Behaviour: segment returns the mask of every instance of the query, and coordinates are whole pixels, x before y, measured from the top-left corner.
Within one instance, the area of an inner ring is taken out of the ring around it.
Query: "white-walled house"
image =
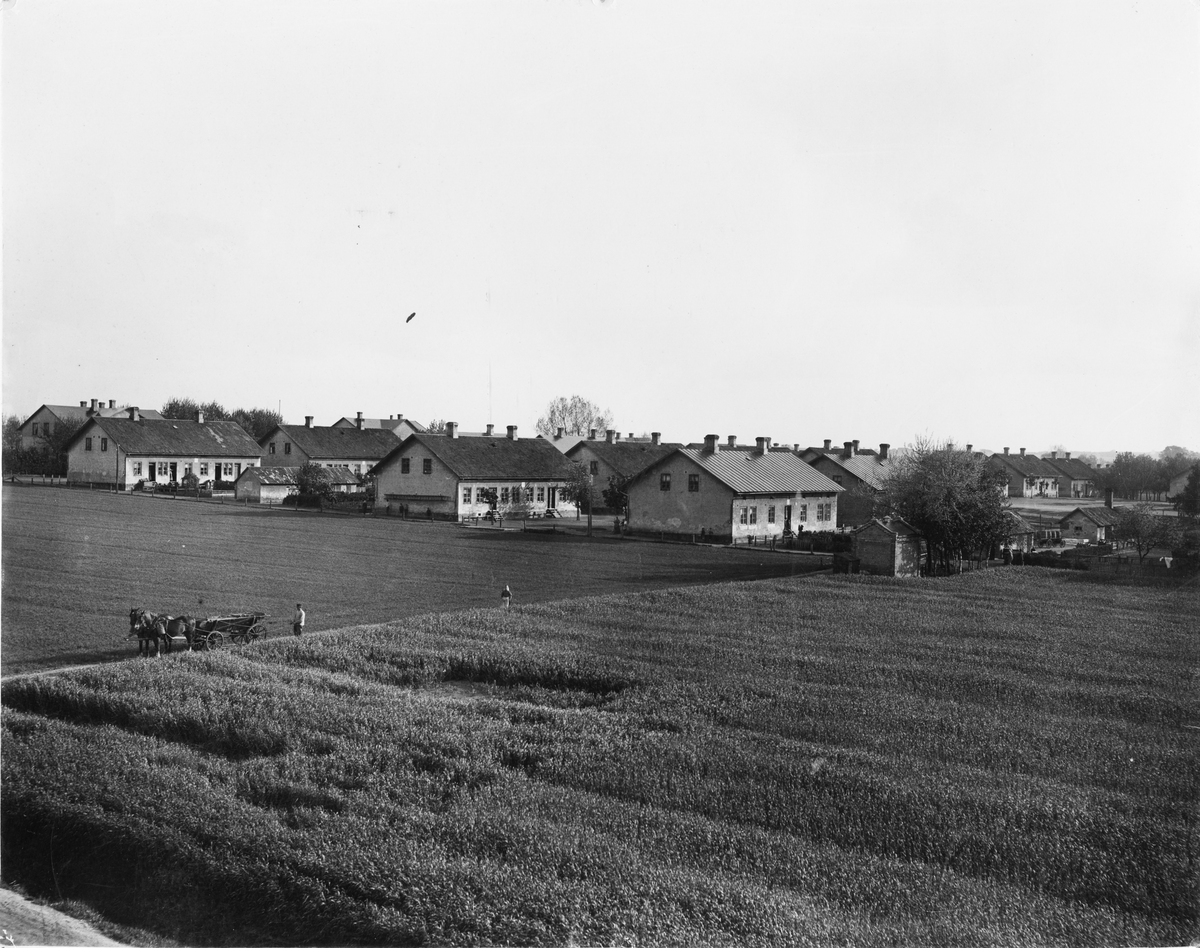
[[[708,435],[703,449],[680,448],[648,466],[627,484],[630,531],[636,532],[710,536],[735,542],[750,537],[765,538],[790,532],[833,531],[836,527],[837,497],[844,489],[790,452],[770,450],[770,438],[757,438],[757,448],[749,450],[721,450],[716,435]]]
[[[559,492],[570,472],[570,462],[545,439],[519,439],[515,425],[508,427],[506,437],[458,437],[456,424],[448,422],[446,434],[412,434],[375,466],[376,507],[405,508],[411,515],[455,519],[480,515],[492,509],[511,517],[538,516],[565,506]],[[491,488],[497,492],[494,505],[485,497]],[[575,505],[567,505],[574,515]]]
[[[235,500],[264,504],[281,504],[287,496],[299,493],[299,467],[254,467],[245,469],[234,485]],[[344,469],[335,467],[329,469],[330,486],[337,494],[359,490],[359,477]]]
[[[140,481],[151,483],[179,483],[187,473],[194,473],[201,483],[219,480],[233,483],[247,467],[258,466],[260,459],[258,443],[234,421],[205,422],[202,415],[195,421],[173,419],[146,419],[136,407],[128,409],[124,418],[92,416],[67,444],[68,484],[102,484],[130,490]]]

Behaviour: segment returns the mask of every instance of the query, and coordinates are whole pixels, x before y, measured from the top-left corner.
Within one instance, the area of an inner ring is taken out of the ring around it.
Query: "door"
[[[792,511],[792,504],[784,504],[784,521],[783,528],[785,533],[791,533]]]
[[[554,486],[549,486],[547,490],[547,509],[555,509],[556,507],[557,492],[558,488]]]
[[[173,482],[177,481],[177,462],[170,462],[169,468],[170,474],[170,481]]]

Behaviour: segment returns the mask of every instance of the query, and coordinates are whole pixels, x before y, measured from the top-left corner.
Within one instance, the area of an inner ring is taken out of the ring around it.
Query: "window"
[[[192,470],[192,463],[187,463],[183,465],[183,471],[184,475],[191,474]]]
[[[833,475],[831,479],[832,479],[834,483],[841,485],[843,482],[842,476],[840,474],[836,475]]]
[[[744,507],[739,508],[740,514],[739,519],[740,523],[744,525],[748,523],[748,510]]]
[[[406,457],[401,459],[400,463],[401,465],[401,473],[406,474],[410,473],[410,459]]]
[[[462,504],[470,504],[472,497],[472,488],[468,486],[462,488]]]
[[[136,477],[141,475],[142,471],[142,462],[133,462],[132,467],[132,474]]]
[[[100,438],[100,449],[102,452],[106,452],[108,448],[108,438]]]
[[[660,491],[670,491],[671,487],[671,472],[664,472],[660,474]]]
[[[700,485],[700,478],[698,473],[688,473],[688,492],[698,492]]]
[[[475,487],[475,503],[481,503],[485,502],[484,496],[484,492],[485,488],[481,487]]]
[[[38,434],[39,423],[35,422],[32,425],[31,434],[36,437]]]
[[[599,473],[598,468],[598,462],[594,460],[589,463],[589,473],[592,475],[596,475]]]
[[[749,508],[749,523],[753,525],[757,523],[757,507],[753,506]]]
[[[776,521],[776,510],[775,506],[768,506],[767,511],[767,522],[770,524],[774,524]]]
[[[284,455],[289,455],[293,452],[291,450],[292,446],[290,442],[284,444]]]
[[[424,458],[422,465],[423,475],[432,475],[432,458]]]
[[[524,500],[527,502],[532,502],[534,497],[534,489],[531,487],[526,487],[524,491]]]
[[[157,462],[157,472],[160,477],[164,477],[168,476],[168,466],[167,462]]]
[[[536,496],[537,502],[541,503],[545,501],[545,490],[544,486],[539,486],[536,490]]]
[[[807,522],[807,504],[800,504],[799,507],[798,520],[801,522]]]
[[[209,472],[209,466],[208,462],[200,462],[199,467],[199,476],[207,476]]]
[[[508,487],[502,487],[500,491],[500,502],[505,504],[509,504],[510,488]]]
[[[276,454],[276,442],[270,442],[268,446],[268,453],[272,455]]]
[[[93,439],[90,437],[85,437],[85,451],[93,451]]]
[[[817,505],[817,521],[828,521],[832,520],[832,503],[822,503]]]
[[[228,462],[224,463],[224,476],[227,480],[233,478],[233,464]]]

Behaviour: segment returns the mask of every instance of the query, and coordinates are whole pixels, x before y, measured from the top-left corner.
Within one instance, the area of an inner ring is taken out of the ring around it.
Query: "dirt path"
[[[119,946],[123,944],[103,935],[89,924],[45,906],[37,904],[9,889],[0,888],[0,948],[7,946]]]

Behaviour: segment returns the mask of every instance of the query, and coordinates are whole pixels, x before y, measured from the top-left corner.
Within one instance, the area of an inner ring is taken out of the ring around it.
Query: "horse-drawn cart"
[[[235,644],[247,644],[266,634],[267,630],[266,621],[267,615],[263,613],[246,613],[227,616],[210,617],[196,620],[196,636],[204,635],[207,644],[200,647],[217,648],[223,644],[224,635],[228,635]]]
[[[214,650],[224,647],[226,635],[236,644],[246,644],[267,633],[266,613],[247,613],[202,618],[153,614],[143,609],[133,608],[130,614],[130,635],[139,639],[139,654],[147,655],[178,650]]]

